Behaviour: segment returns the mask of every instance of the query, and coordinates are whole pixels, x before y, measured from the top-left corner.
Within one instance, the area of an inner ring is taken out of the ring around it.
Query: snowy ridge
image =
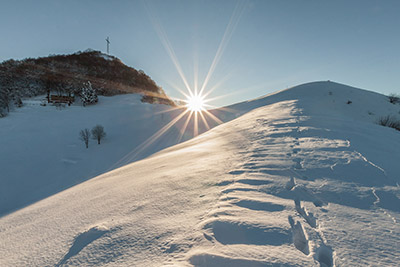
[[[220,182],[222,196],[211,216],[212,220],[206,224],[207,237],[212,241],[223,244],[212,248],[212,253],[199,253],[192,256],[191,262],[196,265],[203,266],[227,264],[237,266],[246,265],[255,266],[268,264],[299,266],[318,264],[322,266],[390,266],[396,263],[385,255],[399,254],[385,243],[392,241],[395,248],[400,229],[392,214],[399,216],[399,188],[394,180],[389,179],[384,170],[368,160],[352,147],[351,142],[345,139],[333,139],[328,136],[341,136],[336,129],[309,127],[311,119],[306,117],[295,101],[287,101],[254,111],[239,119],[240,121],[256,117],[256,124],[249,128],[251,144],[240,150],[246,160],[235,169],[227,172],[234,177]],[[380,199],[375,194],[374,184],[380,184],[381,194],[397,203],[386,203],[385,208],[376,206]],[[385,224],[375,228],[370,226],[372,218],[365,220],[365,210],[372,209],[370,216]],[[301,258],[299,254],[284,250],[282,246],[290,243],[290,238],[295,247],[307,257]],[[264,245],[258,259],[247,259],[248,255],[255,255],[257,247],[250,245]],[[353,237],[346,241],[348,235],[352,236],[357,235],[357,248],[353,248]],[[372,249],[381,256],[372,254],[370,258],[366,257],[367,251]],[[282,222],[284,217],[288,217],[290,232]],[[282,253],[283,261],[269,258]],[[282,202],[282,198],[293,200],[292,204]],[[278,110],[280,117],[264,116],[268,114],[276,114]],[[266,250],[272,254],[264,261]],[[257,218],[257,222],[248,222],[250,218]],[[293,262],[283,255],[291,255]],[[231,258],[241,254],[245,257]],[[345,125],[352,130],[358,128]],[[346,137],[351,139],[354,135],[350,134]],[[350,123],[343,119],[342,124]],[[277,251],[275,245],[281,245]],[[364,259],[358,258],[361,253]],[[338,211],[345,208],[346,212]],[[338,192],[336,197],[333,191]],[[351,231],[347,230],[348,225]]]
[[[166,149],[150,157],[102,175],[20,210],[0,218],[0,239],[5,241],[0,244],[0,266],[32,265],[37,266],[72,265],[99,266],[157,266],[164,265],[189,266],[396,266],[400,255],[398,247],[400,211],[399,164],[399,132],[374,124],[376,116],[399,113],[400,106],[390,104],[381,95],[345,87],[332,83],[326,90],[325,83],[311,83],[237,106],[236,111],[245,115],[217,127],[191,140]]]
[[[226,107],[230,111],[225,113],[225,109],[215,111],[224,121],[235,118],[257,108],[282,101],[293,100],[298,101],[302,106],[303,102],[307,107],[307,113],[318,116],[323,115],[331,117],[342,117],[344,116],[355,119],[370,122],[375,122],[380,116],[384,116],[390,114],[399,114],[399,106],[388,104],[388,99],[386,96],[373,92],[330,81],[319,81],[304,84],[287,89],[282,90],[274,93],[251,100],[239,103]],[[348,100],[353,103],[347,104]]]

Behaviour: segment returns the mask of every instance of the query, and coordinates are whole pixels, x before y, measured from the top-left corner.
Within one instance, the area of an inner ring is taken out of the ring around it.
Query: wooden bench
[[[50,98],[50,102],[55,103],[65,103],[70,104],[74,102],[74,97],[68,96],[51,95]]]

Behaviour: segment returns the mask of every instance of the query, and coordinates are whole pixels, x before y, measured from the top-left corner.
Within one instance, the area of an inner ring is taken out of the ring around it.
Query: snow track
[[[341,231],[347,226],[342,226],[340,221],[336,221],[336,214],[330,214],[331,202],[338,204],[344,209],[348,205],[357,206],[357,202],[366,202],[362,205],[372,205],[378,207],[380,201],[374,189],[372,191],[375,199],[367,199],[359,192],[368,191],[369,185],[376,183],[371,179],[383,179],[387,182],[387,174],[382,168],[368,160],[352,147],[351,143],[347,138],[339,139],[340,133],[334,133],[330,130],[319,128],[310,124],[310,118],[303,115],[301,110],[294,108],[298,105],[294,102],[284,102],[276,106],[274,110],[279,110],[282,117],[257,118],[254,123],[244,134],[248,142],[239,152],[242,158],[241,163],[234,169],[227,172],[231,177],[218,183],[221,195],[214,211],[210,213],[203,230],[208,241],[213,244],[213,254],[202,253],[191,257],[190,262],[197,266],[213,265],[217,262],[222,265],[242,263],[243,265],[256,266],[292,265],[289,261],[279,263],[261,256],[252,258],[251,245],[264,246],[263,251],[273,250],[273,246],[285,247],[285,252],[295,255],[294,249],[302,253],[296,256],[298,262],[303,261],[302,266],[359,266],[357,256],[350,257],[346,254],[343,258],[335,250],[335,246],[341,246],[340,251],[347,248],[336,239],[332,239],[332,231],[327,236],[324,230],[334,228]],[[346,175],[356,176],[367,174],[358,166],[364,166],[363,162],[368,163],[367,170],[374,175],[365,177],[362,181],[358,178],[351,184],[348,179],[340,178],[334,182],[331,177]],[[337,198],[329,191],[337,182],[351,195],[347,198],[345,194]],[[231,262],[228,255],[234,254],[234,245],[249,253]],[[263,111],[256,110],[261,116],[272,113],[267,108]],[[384,209],[379,207],[395,224],[396,220]],[[373,245],[385,247],[383,243]],[[351,199],[360,199],[353,203]],[[288,226],[283,222],[289,220]]]
[[[400,154],[399,132],[372,124],[366,108],[379,115],[379,107],[388,102],[385,98],[360,90],[329,83],[315,83],[284,91],[269,97],[235,105],[239,114],[248,113],[184,143],[166,149],[150,157],[102,175],[0,218],[0,266],[216,266],[398,266],[399,248],[400,193],[399,188]],[[63,166],[79,165],[78,158],[71,155],[60,157]],[[388,103],[384,110],[395,109],[394,105]],[[352,105],[345,104],[349,99],[354,100]]]

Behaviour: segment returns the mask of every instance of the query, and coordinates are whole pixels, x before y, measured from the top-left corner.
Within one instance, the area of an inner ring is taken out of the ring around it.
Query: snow
[[[112,61],[115,60],[115,57],[102,53],[100,53],[99,56],[100,57],[108,61]]]
[[[400,217],[399,159],[400,132],[375,124],[380,115],[399,114],[400,106],[391,104],[382,95],[330,82],[318,82],[299,86],[261,98],[227,107],[235,113],[222,110],[213,111],[226,121],[233,119],[193,139],[165,149],[149,157],[110,171],[93,178],[0,218],[0,266],[6,266],[105,266],[158,266],[162,265],[189,266],[397,266],[399,257]],[[123,136],[135,132],[120,130],[135,122],[149,131],[142,133],[147,137],[155,130],[143,126],[149,120],[157,120],[161,117],[127,120],[127,108],[118,104],[133,96],[120,96],[111,98],[100,98],[99,105],[78,113],[79,106],[46,116],[64,116],[63,121],[88,113],[97,120],[77,120],[78,125],[64,136],[72,136],[64,144],[74,144],[78,155],[95,155],[103,151],[104,160],[96,168],[115,159],[108,154],[120,146],[130,150],[143,140],[125,145],[128,139]],[[77,138],[77,131],[89,122],[104,124],[107,135],[104,145],[92,145],[87,151]],[[1,121],[1,130],[21,134],[28,121],[38,121],[34,116],[42,116],[45,111],[33,108],[28,112],[20,111]],[[24,158],[23,154],[16,155],[16,144],[8,137],[8,156],[14,156],[20,160],[17,164],[32,173],[19,182],[20,187],[25,182],[33,184],[42,177],[34,169],[42,159]],[[56,157],[53,150],[45,150],[39,155],[49,161],[49,166],[60,158],[80,162],[70,157]],[[129,99],[133,104],[132,115],[144,107],[158,109],[163,107],[140,104]],[[55,180],[59,175],[67,179],[71,168],[66,167],[54,175]],[[30,125],[33,132],[43,133],[44,121],[41,127]],[[87,160],[79,167],[89,169]],[[2,156],[2,168],[7,167]],[[28,148],[28,141],[20,145]]]
[[[1,173],[0,186],[0,215],[17,209],[58,192],[93,177],[125,164],[147,156],[166,147],[176,144],[177,129],[172,129],[170,134],[157,141],[140,151],[133,151],[161,127],[169,122],[173,113],[160,113],[171,108],[164,105],[150,105],[140,101],[141,95],[130,94],[110,97],[99,97],[99,104],[84,107],[80,105],[67,106],[59,110],[50,105],[44,107],[40,105],[44,96],[24,100],[25,107],[13,110],[7,117],[0,119],[0,145],[1,149],[0,158]],[[85,128],[91,129],[98,124],[103,125],[107,136],[99,146],[95,140],[90,140],[89,149],[85,148],[84,144],[79,138],[79,131]],[[186,138],[192,137],[189,133]]]

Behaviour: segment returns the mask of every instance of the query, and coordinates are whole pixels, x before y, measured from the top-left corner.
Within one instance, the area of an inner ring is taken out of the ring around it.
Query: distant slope
[[[380,116],[384,116],[389,114],[398,115],[400,105],[394,105],[389,102],[387,97],[381,94],[330,81],[318,81],[300,85],[273,93],[254,99],[242,102],[228,106],[222,109],[217,109],[212,112],[223,120],[228,121],[254,109],[284,100],[296,100],[302,103],[310,103],[307,106],[307,111],[315,115],[320,115],[324,114],[334,116],[340,116],[344,115],[354,119],[375,122]],[[350,104],[346,104],[350,101]]]
[[[192,266],[397,266],[400,253],[398,248],[400,212],[400,152],[399,132],[376,124],[367,110],[379,114],[399,111],[399,106],[388,103],[381,95],[333,84],[325,90],[326,83],[313,83],[283,91],[262,99],[242,103],[235,107],[237,114],[247,114],[219,126],[198,137],[159,152],[151,157],[128,165],[90,180],[22,209],[0,218],[0,266],[133,266]]]
[[[72,93],[79,94],[84,82],[90,81],[99,94],[107,96],[129,93],[140,93],[148,96],[144,99],[148,102],[156,101],[162,103],[170,105],[175,105],[166,95],[162,88],[155,83],[152,79],[141,70],[137,70],[124,64],[116,57],[104,54],[99,51],[88,50],[67,55],[54,55],[34,59],[30,58],[18,61],[12,60],[5,61],[0,64],[0,90],[10,90],[13,98],[19,97],[34,96],[47,93],[48,89],[54,93],[65,94]]]

